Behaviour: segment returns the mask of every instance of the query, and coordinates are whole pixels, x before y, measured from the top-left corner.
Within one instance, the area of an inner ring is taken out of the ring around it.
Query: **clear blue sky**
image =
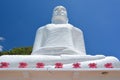
[[[51,22],[52,11],[55,6],[62,5],[66,7],[68,12],[69,19],[69,23],[70,23],[79,28],[84,32],[85,43],[86,47],[87,54],[95,55],[98,54],[103,54],[107,56],[114,56],[120,59],[120,0],[0,0],[0,37],[4,37],[5,39],[4,41],[0,42],[0,46],[1,45],[6,49],[8,50],[13,48],[18,47],[32,46],[33,44],[36,31],[39,27],[47,24]]]

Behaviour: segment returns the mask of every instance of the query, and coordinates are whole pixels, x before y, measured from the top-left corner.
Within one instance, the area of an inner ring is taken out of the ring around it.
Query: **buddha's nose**
[[[61,12],[63,10],[60,8],[58,8],[58,12]]]

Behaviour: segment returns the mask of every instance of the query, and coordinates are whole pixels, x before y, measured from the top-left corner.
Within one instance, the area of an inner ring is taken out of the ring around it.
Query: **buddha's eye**
[[[53,10],[56,11],[57,11],[57,9]]]

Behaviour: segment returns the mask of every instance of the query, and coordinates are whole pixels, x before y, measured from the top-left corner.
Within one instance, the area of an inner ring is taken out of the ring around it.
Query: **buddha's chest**
[[[53,45],[70,45],[68,46],[72,45],[72,33],[70,28],[66,27],[47,27],[46,30],[47,34],[46,41],[47,44],[45,45],[50,45],[48,44]]]
[[[54,26],[56,27],[52,26],[50,26],[46,28],[46,30],[48,37],[60,38],[65,39],[65,38],[69,38],[73,35],[71,35],[72,33],[71,32],[71,28],[64,26]]]

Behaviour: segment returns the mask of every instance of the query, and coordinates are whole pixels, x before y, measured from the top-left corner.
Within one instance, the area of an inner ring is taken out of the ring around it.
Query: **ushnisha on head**
[[[56,6],[58,7],[55,7],[53,11],[52,22],[54,24],[67,24],[68,22],[67,12],[65,7],[61,6]]]

